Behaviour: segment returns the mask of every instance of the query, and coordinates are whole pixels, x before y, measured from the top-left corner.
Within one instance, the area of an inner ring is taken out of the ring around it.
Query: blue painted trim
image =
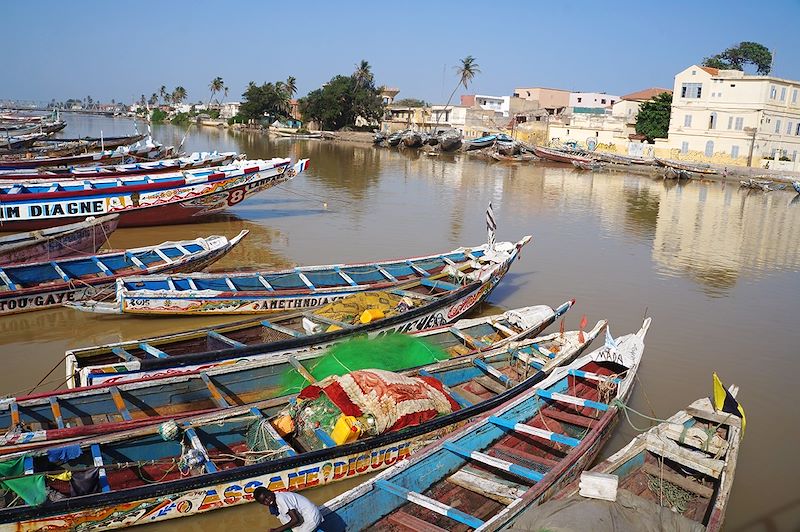
[[[157,358],[167,358],[168,354],[155,347],[145,342],[139,343],[139,348],[148,354]]]
[[[472,361],[475,366],[494,379],[499,380],[506,385],[510,385],[511,379],[497,370],[489,366],[482,360],[476,358]]]
[[[452,399],[457,403],[458,403],[461,408],[466,408],[472,406],[472,403],[462,397],[457,393],[452,390],[447,390]]]
[[[604,376],[592,373],[581,370],[574,369],[570,369],[567,374],[582,378],[590,378],[593,376],[603,377]],[[617,383],[617,384],[622,382],[622,380],[618,378],[613,378],[611,379],[607,379],[611,382]]]
[[[420,498],[434,500],[429,497],[418,494],[391,482],[383,479],[375,480],[375,486],[382,490],[390,493],[406,500],[413,504],[412,494]],[[444,515],[458,522],[474,528],[478,528],[484,524],[484,521],[443,503],[436,501],[444,507],[443,510],[446,508]]]
[[[23,464],[24,474],[29,475],[34,473],[34,470],[33,457],[29,455],[24,457]]]
[[[426,277],[420,280],[420,285],[433,288],[439,288],[444,290],[453,291],[458,289],[462,287],[451,283],[439,280],[431,280]]]
[[[70,277],[65,273],[55,261],[50,261],[51,266],[53,267],[57,274],[62,279],[66,282],[70,282]]]
[[[319,428],[314,430],[316,435],[322,443],[324,447],[329,448],[338,446],[336,443],[326,432]]]
[[[212,330],[207,332],[207,336],[211,338],[219,341],[228,345],[232,347],[236,347],[238,348],[245,347],[245,344],[232,339],[225,336]]]
[[[283,439],[270,423],[268,430],[278,444],[282,446],[287,448],[286,451],[288,456],[296,456],[297,452]],[[262,412],[256,407],[251,407],[250,412],[255,416],[262,419],[266,419]]]
[[[111,490],[108,481],[105,469],[102,465],[103,465],[102,454],[101,456],[100,448],[98,444],[91,444],[91,451],[94,461],[94,465],[99,468],[99,481],[101,488],[102,492],[110,492]]]
[[[578,397],[569,396],[578,401],[577,406],[583,406],[595,409],[601,411],[607,411],[610,405]],[[553,392],[547,390],[541,389],[537,391],[537,395],[551,401],[556,401],[565,402],[553,397]]]
[[[115,347],[110,350],[115,354],[124,360],[128,362],[132,362],[138,360],[123,348],[121,347]]]

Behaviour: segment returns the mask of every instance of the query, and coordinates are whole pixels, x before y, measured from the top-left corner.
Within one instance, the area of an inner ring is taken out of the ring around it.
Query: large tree
[[[188,93],[184,87],[179,86],[174,89],[171,96],[172,102],[178,105],[187,98]]]
[[[209,85],[210,95],[207,106],[209,106],[215,94],[221,92],[225,87],[223,79],[218,76],[213,79]]]
[[[650,143],[656,138],[666,138],[668,134],[672,100],[672,96],[669,92],[664,92],[641,104],[637,117],[637,121],[635,127],[637,133],[645,136]]]
[[[722,52],[713,56],[705,58],[703,62],[703,66],[724,69],[744,70],[745,65],[751,65],[755,67],[758,75],[766,75],[770,73],[772,60],[772,55],[768,48],[761,44],[756,42],[744,41],[735,46],[730,47]]]
[[[244,100],[238,113],[246,119],[260,119],[266,115],[273,119],[283,119],[288,117],[289,105],[289,94],[283,82],[274,83],[270,82],[258,85],[251,81],[242,96]]]
[[[453,90],[444,108],[444,112],[446,112],[451,102],[453,97],[460,86],[462,86],[466,89],[475,76],[481,72],[478,64],[473,56],[469,55],[460,61],[462,62],[455,67],[457,73],[459,77],[459,81]],[[443,113],[438,113],[436,123],[438,127],[440,117]]]
[[[299,101],[299,110],[306,121],[314,121],[318,123],[325,129],[341,129],[342,127],[354,125],[358,116],[368,121],[377,121],[383,116],[384,108],[379,89],[375,87],[368,63],[365,70],[358,68],[352,76],[337,75],[321,88],[313,91]],[[362,61],[361,67],[367,62]]]

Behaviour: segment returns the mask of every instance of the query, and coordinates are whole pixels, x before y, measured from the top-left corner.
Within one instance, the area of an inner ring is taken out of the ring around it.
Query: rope
[[[57,361],[55,366],[45,375],[41,379],[35,386],[28,391],[25,395],[29,395],[44,383],[44,382],[54,371],[60,367],[61,363],[65,361],[66,355]],[[15,396],[18,394],[14,393],[13,395]]]
[[[627,405],[620,399],[616,398],[611,401],[610,405],[615,406],[621,410],[622,410],[631,428],[638,432],[647,432],[653,426],[642,429],[633,424],[628,413],[632,412],[643,418],[658,423],[666,423],[668,420],[655,417],[649,416],[638,411]]]

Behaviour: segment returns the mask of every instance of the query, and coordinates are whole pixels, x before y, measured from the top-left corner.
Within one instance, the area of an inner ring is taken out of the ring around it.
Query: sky
[[[228,100],[239,100],[248,82],[277,81],[296,76],[299,97],[317,88],[336,74],[352,74],[356,63],[365,58],[372,66],[376,84],[400,88],[399,98],[412,97],[443,104],[459,82],[454,67],[466,55],[474,55],[481,70],[464,94],[511,95],[515,87],[539,86],[622,95],[649,87],[672,87],[674,74],[741,41],[758,41],[775,52],[773,75],[800,80],[800,55],[796,50],[800,0],[762,2],[732,1],[600,2],[572,0],[566,2],[405,0],[397,2],[295,0],[291,2],[176,0],[123,2],[86,0],[54,1],[27,0],[2,2],[3,50],[0,54],[0,98],[45,101],[92,96],[93,100],[130,102],[158,91],[161,85],[186,87],[191,102],[208,100],[210,80],[220,75],[230,89]]]

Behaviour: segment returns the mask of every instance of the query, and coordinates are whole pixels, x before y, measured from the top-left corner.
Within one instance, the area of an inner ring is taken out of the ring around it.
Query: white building
[[[239,113],[239,109],[242,103],[239,102],[225,102],[220,105],[220,113],[219,117],[226,120],[235,117]]]
[[[501,113],[505,117],[509,117],[510,101],[510,96],[497,96],[481,95],[475,94],[475,104],[483,109]]]
[[[569,107],[576,108],[581,108],[602,109],[611,108],[614,104],[620,100],[620,96],[610,95],[606,93],[588,92],[571,92],[569,98]]]
[[[722,70],[694,65],[675,75],[674,91],[667,146],[683,158],[709,159],[726,164],[747,164],[751,148],[754,167],[761,158],[786,158],[797,162],[800,149],[800,82],[769,76],[748,75],[739,70]]]

